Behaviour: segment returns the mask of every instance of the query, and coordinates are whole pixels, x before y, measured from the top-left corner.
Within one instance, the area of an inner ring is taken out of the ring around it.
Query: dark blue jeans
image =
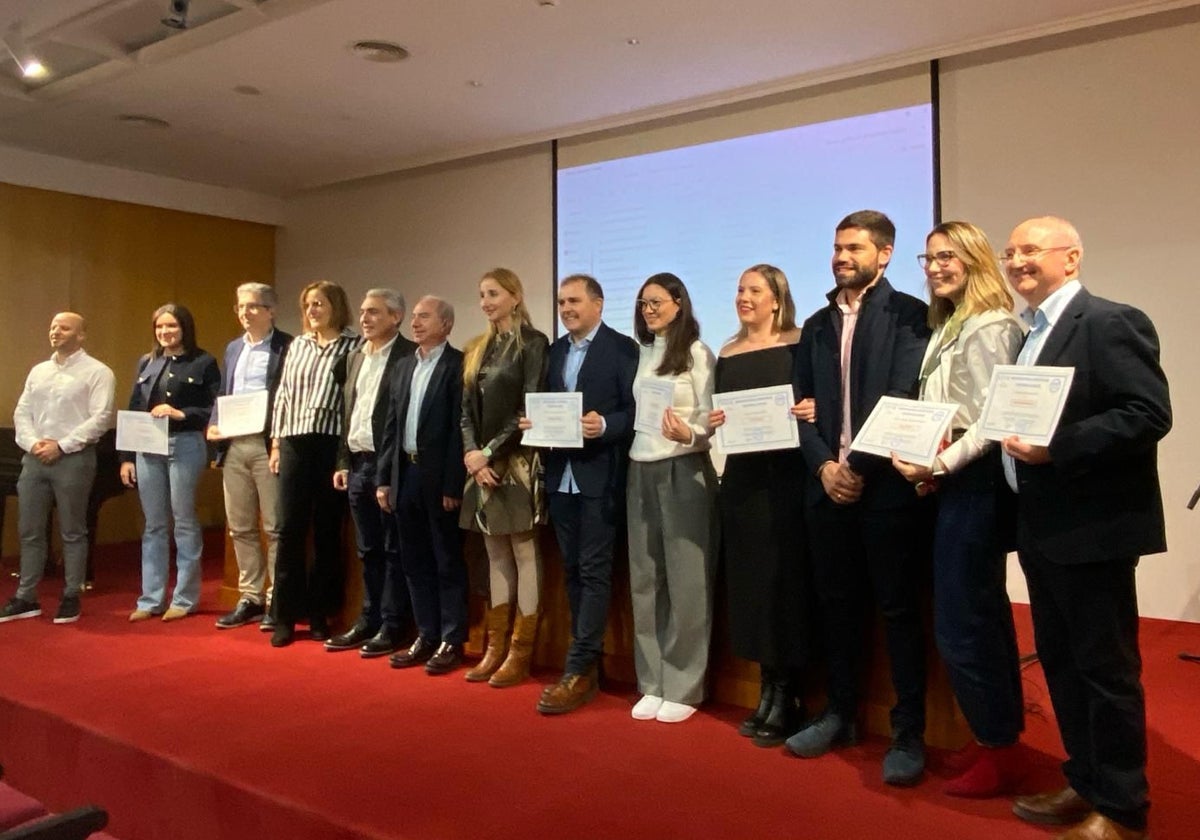
[[[550,495],[549,510],[563,558],[565,585],[571,616],[572,642],[564,669],[566,674],[586,674],[599,660],[603,651],[603,642],[610,602],[615,528],[616,505],[613,501],[553,491]]]
[[[1001,472],[992,452],[967,466],[961,472],[939,479],[934,546],[934,620],[936,641],[958,703],[977,740],[991,747],[1015,744],[1025,724],[1018,651],[1011,607],[1006,588],[1006,553],[1001,546],[997,531],[996,484]]]
[[[400,564],[399,545],[395,517],[381,509],[376,498],[375,468],[376,461],[374,453],[352,453],[347,486],[349,504],[356,531],[357,552],[362,561],[364,586],[362,618],[373,633],[383,626],[395,632],[408,622],[411,610],[408,589]]]
[[[408,465],[400,479],[401,487],[397,488],[395,517],[398,523],[401,546],[400,554],[419,634],[432,643],[464,644],[468,631],[467,596],[467,574],[462,552],[462,533],[458,526],[458,510],[445,511],[439,487],[423,481],[417,465]]]

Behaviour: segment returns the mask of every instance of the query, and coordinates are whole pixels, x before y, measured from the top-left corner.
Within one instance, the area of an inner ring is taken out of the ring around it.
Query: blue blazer
[[[376,469],[376,485],[390,487],[390,502],[394,509],[406,469],[419,469],[424,492],[431,497],[462,498],[466,478],[461,421],[463,385],[463,352],[447,344],[433,370],[420,408],[417,430],[417,464],[410,463],[403,449],[404,426],[409,410],[412,377],[416,363],[415,351],[403,354],[392,369],[388,391],[387,409],[381,444],[377,450]]]
[[[584,441],[583,449],[543,449],[547,491],[558,491],[566,465],[570,463],[573,477],[583,496],[599,498],[613,491],[623,491],[627,454],[632,437],[635,409],[632,388],[639,360],[638,346],[633,340],[602,323],[585,356],[577,378],[576,389],[582,393],[583,414],[594,410],[605,418],[606,428],[602,437]],[[569,348],[570,336],[564,334],[550,346],[546,384],[548,392],[565,392],[564,370]]]
[[[162,378],[160,386],[165,402],[182,411],[185,415],[183,420],[170,420],[169,427],[171,433],[190,431],[203,432],[208,424],[214,403],[221,386],[221,378],[216,360],[204,350],[199,349],[170,359],[164,355],[145,355],[139,361],[136,376],[128,407],[132,411],[148,411],[152,408],[151,395],[156,381]],[[121,452],[121,462],[135,461],[135,452]]]
[[[852,434],[857,434],[882,395],[914,399],[918,394],[920,368],[931,331],[926,322],[927,305],[915,297],[896,291],[884,277],[863,296],[853,337],[850,405]],[[808,504],[816,504],[826,496],[816,472],[825,461],[837,460],[838,444],[842,426],[841,359],[842,314],[836,303],[837,289],[828,294],[829,304],[810,316],[803,324],[794,367],[794,387],[796,399],[814,397],[818,415],[814,423],[800,422],[801,449],[809,472]],[[901,506],[916,502],[912,487],[885,458],[854,452],[847,457],[852,470],[864,477],[865,485],[860,505],[879,508]]]
[[[263,437],[265,447],[269,452],[270,444],[269,428],[273,410],[274,399],[279,386],[284,359],[288,348],[293,339],[292,335],[279,329],[275,328],[270,340],[267,379],[268,391],[267,422]],[[227,396],[233,394],[233,380],[237,363],[246,346],[242,336],[228,343],[224,353],[224,374],[222,378],[220,396]],[[219,467],[223,462],[229,447],[229,440],[218,442],[216,463]]]
[[[1018,534],[1034,543],[1051,562],[1067,564],[1125,559],[1166,550],[1164,516],[1157,468],[1157,444],[1173,426],[1167,380],[1160,366],[1158,337],[1151,321],[1138,309],[1090,295],[1086,289],[1080,289],[1047,335],[1038,356],[1038,365],[1075,367],[1075,375],[1050,450],[1051,462],[1039,466],[1015,462],[1018,485]]]

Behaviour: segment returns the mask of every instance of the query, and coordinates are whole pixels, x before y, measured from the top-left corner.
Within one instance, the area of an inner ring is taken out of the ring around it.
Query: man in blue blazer
[[[883,763],[883,781],[898,786],[918,783],[924,769],[925,687],[924,650],[919,593],[929,554],[931,523],[925,523],[918,497],[887,459],[848,450],[851,442],[882,396],[916,398],[921,361],[930,335],[925,303],[893,289],[884,275],[892,255],[896,228],[884,214],[867,210],[848,215],[836,228],[832,266],[836,288],[828,294],[829,303],[804,322],[798,347],[794,386],[797,399],[815,398],[816,422],[800,424],[801,449],[810,474],[806,490],[806,526],[828,666],[828,709],[786,742],[789,750],[803,757],[817,757],[839,743],[854,742],[861,687],[860,670],[870,590],[883,617],[896,703],[891,712],[892,744]]]
[[[571,616],[571,643],[561,681],[545,689],[536,708],[543,714],[567,714],[590,700],[598,690],[598,670],[610,601],[613,551],[619,513],[623,510],[626,463],[635,413],[632,388],[638,362],[637,343],[602,323],[604,299],[602,286],[589,275],[570,275],[561,282],[558,293],[558,314],[567,332],[550,346],[546,385],[548,392],[582,392],[583,449],[546,449],[545,468],[550,514],[563,558],[566,589]],[[527,419],[521,427],[533,428]]]
[[[411,330],[418,347],[399,358],[390,379],[390,394],[377,465],[376,496],[380,509],[395,516],[400,538],[400,555],[419,635],[408,649],[392,654],[391,667],[406,668],[424,664],[427,675],[447,674],[460,666],[468,630],[467,579],[457,518],[465,482],[461,422],[463,354],[446,341],[454,323],[454,307],[437,297],[425,296],[413,307]]]
[[[1037,647],[1067,755],[1063,768],[1069,786],[1053,793],[1018,798],[1013,811],[1024,820],[1046,824],[1080,823],[1060,836],[1060,840],[1140,840],[1146,836],[1148,798],[1144,696],[1141,680],[1135,571],[1140,555],[1165,551],[1165,527],[1157,467],[1157,444],[1171,428],[1172,416],[1167,382],[1159,362],[1159,343],[1153,324],[1140,310],[1091,295],[1078,281],[1083,249],[1077,230],[1062,218],[1044,217],[1027,220],[1015,228],[1002,257],[1012,286],[1030,306],[1024,317],[1033,324],[1017,364],[1074,367],[1074,377],[1056,430],[1048,447],[1030,445],[1014,436],[1002,441],[1007,478],[1017,494],[1017,549],[1027,581]]]
[[[278,534],[276,512],[278,478],[268,467],[270,447],[269,422],[285,356],[293,336],[275,327],[276,292],[270,285],[246,282],[236,289],[235,313],[245,333],[226,345],[220,396],[267,391],[267,401],[263,433],[226,439],[220,432],[220,418],[215,411],[206,437],[218,445],[216,464],[224,469],[222,476],[226,517],[239,571],[239,600],[235,608],[215,621],[219,629],[232,629],[262,618],[261,629],[272,630],[268,617],[271,593],[267,580],[273,582]],[[260,516],[267,540],[265,563],[259,531]]]

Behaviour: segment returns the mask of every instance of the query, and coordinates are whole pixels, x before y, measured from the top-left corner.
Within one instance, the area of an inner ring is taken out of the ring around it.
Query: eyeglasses
[[[926,253],[917,255],[917,260],[922,269],[927,268],[932,262],[936,262],[940,266],[944,267],[958,256],[953,250],[944,250],[932,254]]]
[[[1028,247],[1017,250],[1010,249],[997,254],[997,256],[1001,263],[1008,264],[1012,262],[1019,256],[1025,261],[1033,261],[1038,259],[1045,254],[1054,251],[1069,250],[1078,246],[1075,245],[1065,245],[1042,248]]]
[[[266,305],[258,303],[253,303],[249,304],[236,304],[233,311],[237,314],[247,313],[252,315],[257,314],[262,311],[269,308]]]
[[[657,313],[662,305],[667,302],[674,302],[674,298],[666,299],[637,299],[636,304],[639,309],[647,311],[651,313]]]

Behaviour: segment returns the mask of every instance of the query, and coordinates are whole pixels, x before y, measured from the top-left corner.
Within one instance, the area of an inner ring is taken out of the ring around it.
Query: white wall
[[[460,347],[487,324],[478,308],[478,282],[483,272],[498,266],[510,268],[521,277],[535,327],[553,337],[554,329],[553,173],[550,147],[544,145],[321,189],[289,199],[277,238],[276,282],[283,301],[280,322],[295,329],[298,323],[298,307],[291,304],[303,286],[316,279],[332,280],[346,288],[355,311],[365,290],[375,286],[392,286],[403,293],[411,306],[422,294],[435,293],[455,305],[457,320],[451,342]]]
[[[1200,449],[1192,435],[1200,426],[1200,395],[1195,387],[1196,331],[1200,322],[1200,285],[1194,277],[1193,257],[1200,232],[1200,167],[1196,150],[1200,131],[1200,9],[1191,9],[942,63],[943,217],[966,218],[983,226],[996,245],[1003,245],[1015,223],[1029,216],[1052,213],[1071,219],[1081,231],[1085,249],[1082,280],[1093,293],[1139,306],[1153,319],[1160,333],[1163,365],[1172,387],[1174,430],[1160,446],[1160,467],[1167,517],[1169,554],[1144,558],[1137,572],[1142,615],[1200,621],[1200,511],[1188,512],[1184,506],[1200,479]],[[1014,598],[1028,600],[1023,578],[1015,562],[1010,563],[1010,585]]]
[[[233,219],[274,225],[281,222],[284,204],[279,198],[249,191],[209,185],[158,175],[42,154],[0,145],[0,182],[23,186]]]

